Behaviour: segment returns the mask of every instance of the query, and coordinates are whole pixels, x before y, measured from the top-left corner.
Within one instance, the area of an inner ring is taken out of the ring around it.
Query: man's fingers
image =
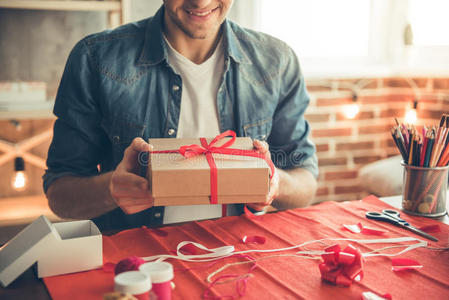
[[[114,188],[111,192],[111,196],[115,199],[128,198],[150,198],[151,194],[149,190],[145,190],[133,188]]]
[[[151,197],[135,198],[129,197],[125,197],[123,198],[117,199],[116,202],[120,207],[142,206],[154,205],[153,204],[153,200]]]
[[[144,210],[149,208],[153,206],[154,203],[153,198],[149,197],[137,198],[133,198],[126,197],[117,199],[116,200],[117,205],[127,214],[133,214]]]
[[[256,150],[262,154],[266,154],[264,155],[270,158],[271,158],[271,155],[269,151],[269,146],[267,142],[258,140],[254,140],[253,143],[253,145],[255,149]]]
[[[119,166],[119,167],[123,167],[126,171],[135,171],[135,170],[138,166],[139,161],[142,157],[141,158],[141,154],[147,152],[152,151],[153,146],[149,144],[139,137],[136,137],[132,142],[125,151],[124,154],[122,161]]]
[[[128,146],[127,151],[129,148],[129,151],[137,153],[137,154],[141,152],[147,152],[151,150],[150,148],[151,148],[150,144],[145,141],[141,138],[139,137],[135,137],[129,147]]]
[[[148,181],[144,178],[132,173],[122,172],[115,172],[112,177],[111,180],[113,188],[114,187],[132,187],[144,190],[144,189],[148,189]]]

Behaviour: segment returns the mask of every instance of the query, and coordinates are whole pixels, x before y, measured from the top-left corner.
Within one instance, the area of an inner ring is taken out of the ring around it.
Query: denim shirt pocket
[[[243,128],[245,136],[250,137],[253,139],[261,140],[262,141],[266,141],[268,137],[271,130],[272,123],[272,119],[271,118],[267,118],[257,121],[248,123],[243,126]]]
[[[131,144],[134,138],[138,137],[142,137],[146,126],[144,125],[138,124],[131,121],[117,118],[112,119],[114,120],[108,121],[103,121],[102,126],[109,138],[112,146],[112,155],[113,167],[115,168],[120,162],[122,160],[125,149]]]

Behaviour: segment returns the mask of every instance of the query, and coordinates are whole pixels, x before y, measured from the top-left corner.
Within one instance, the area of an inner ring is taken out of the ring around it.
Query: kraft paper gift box
[[[95,224],[91,221],[87,220],[64,222],[52,224],[45,216],[41,216],[23,230],[7,243],[4,247],[0,249],[0,282],[3,287],[7,286],[30,267],[37,262],[37,272],[39,278],[94,269],[102,266],[103,262],[102,251],[102,237],[101,233]]]
[[[149,163],[147,175],[155,206],[164,206],[210,204],[211,188],[210,178],[211,174],[211,168],[204,153],[187,159],[179,153],[153,153],[158,151],[177,150],[182,146],[195,144],[201,145],[200,139],[191,138],[179,139],[162,138],[160,139],[149,139],[149,143],[154,147],[149,156]],[[265,202],[269,187],[269,180],[270,169],[264,159],[253,157],[212,153],[217,169],[217,202],[224,204]],[[236,138],[235,143],[228,148],[246,150],[253,150],[253,143],[250,137]],[[215,146],[219,147],[231,138],[222,138]],[[208,145],[213,139],[208,137],[207,141]]]

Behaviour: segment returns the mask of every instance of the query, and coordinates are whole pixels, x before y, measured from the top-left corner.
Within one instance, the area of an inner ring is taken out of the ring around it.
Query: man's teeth
[[[205,16],[211,13],[213,11],[211,10],[212,11],[201,12],[203,13],[197,12],[195,12],[189,11],[189,14],[197,16]]]

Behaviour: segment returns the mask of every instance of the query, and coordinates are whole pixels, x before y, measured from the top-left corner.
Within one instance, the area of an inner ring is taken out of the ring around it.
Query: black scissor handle
[[[382,213],[370,211],[365,213],[366,218],[375,220],[387,222],[398,226],[404,225],[408,226],[407,222],[399,218],[399,212],[395,211],[391,211],[395,213],[390,214],[384,210]]]
[[[398,224],[398,222],[395,218],[383,213],[376,212],[370,211],[371,212],[366,212],[365,216],[369,219],[374,219],[372,220],[387,222],[393,224]]]
[[[382,209],[382,213],[387,214],[394,217],[399,218],[400,218],[400,212],[399,212],[395,210],[388,209],[384,209],[383,211]]]
[[[401,218],[400,216],[400,212],[395,210],[389,209],[385,209],[381,212],[396,219],[397,222],[403,225],[408,226],[409,226],[409,223]]]
[[[382,216],[382,214],[377,212],[369,211],[371,212],[366,212],[366,217],[370,219],[377,219]]]

